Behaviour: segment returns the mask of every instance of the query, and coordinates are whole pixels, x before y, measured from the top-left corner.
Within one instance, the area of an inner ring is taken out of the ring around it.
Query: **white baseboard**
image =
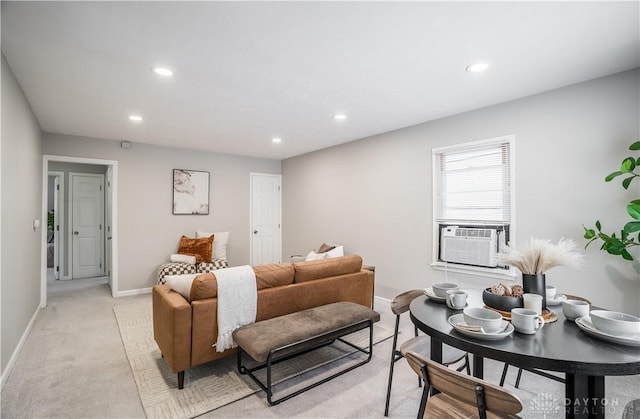
[[[4,386],[6,381],[13,369],[20,353],[28,336],[42,307],[38,306],[20,339],[8,363],[6,369],[2,373],[0,380],[0,392]]]
[[[138,295],[144,294],[148,294],[152,292],[152,287],[148,287],[150,288],[137,289],[124,291],[119,291],[115,293],[114,297],[124,297]]]
[[[377,296],[374,296],[374,309],[381,309],[382,307],[385,309],[389,309],[391,300],[389,299]]]

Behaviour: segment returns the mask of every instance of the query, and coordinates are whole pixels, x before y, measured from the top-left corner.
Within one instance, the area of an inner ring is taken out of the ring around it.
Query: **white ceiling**
[[[640,66],[640,2],[179,2],[2,2],[2,49],[44,131],[269,158],[282,159],[349,141],[623,71]],[[465,66],[477,61],[487,61],[491,67],[483,73],[466,73]],[[157,64],[172,68],[175,76],[164,80],[151,71]],[[127,119],[132,112],[142,115],[145,121],[136,124]],[[331,116],[339,111],[349,115],[346,121],[335,121]],[[273,136],[282,137],[282,144],[271,144]]]

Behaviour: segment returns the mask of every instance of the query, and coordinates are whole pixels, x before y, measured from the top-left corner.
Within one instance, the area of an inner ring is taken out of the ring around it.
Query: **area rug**
[[[113,307],[127,357],[131,367],[145,413],[148,418],[192,418],[220,407],[255,393],[259,388],[251,379],[237,372],[236,357],[231,357],[188,369],[185,373],[185,386],[183,390],[177,390],[177,375],[168,368],[153,338],[151,301],[147,302]],[[322,366],[347,357],[355,350],[347,345],[332,345],[309,353],[280,364],[273,372],[275,384],[309,371],[322,371]],[[393,331],[376,324],[374,328],[374,342],[378,343],[392,336]],[[362,330],[346,337],[353,343],[364,346],[368,344],[368,330]]]

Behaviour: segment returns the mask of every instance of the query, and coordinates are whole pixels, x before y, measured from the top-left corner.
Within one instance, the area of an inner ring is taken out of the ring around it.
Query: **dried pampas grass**
[[[518,250],[507,245],[502,252],[497,255],[498,262],[503,264],[510,265],[515,267],[525,274],[543,274],[553,267],[560,266],[578,267],[582,266],[584,254],[576,252],[576,244],[570,239],[560,239],[557,244],[553,244],[550,240],[531,238],[528,246],[520,250]]]

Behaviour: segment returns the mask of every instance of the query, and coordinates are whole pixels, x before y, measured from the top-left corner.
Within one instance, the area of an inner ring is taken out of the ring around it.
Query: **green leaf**
[[[631,221],[633,222],[628,222],[624,227],[624,232],[628,233],[632,233],[640,231],[640,221]]]
[[[632,204],[636,204],[640,205],[640,199],[636,199],[634,200],[633,200],[629,203]]]
[[[624,173],[628,173],[634,170],[636,166],[635,163],[635,159],[631,158],[632,157],[627,157],[622,162],[620,171]]]
[[[621,253],[622,257],[626,260],[630,260],[629,261],[633,260],[633,258],[631,254],[625,249],[623,249],[623,251]]]
[[[640,150],[640,141],[637,141],[630,145],[629,150]]]
[[[629,189],[628,188],[631,182],[635,177],[635,175],[633,176],[631,176],[623,180],[622,184],[625,189]]]
[[[636,161],[636,166],[640,166],[640,156]]]
[[[628,204],[626,208],[628,213],[633,219],[640,220],[640,203],[635,203],[631,202],[633,203]]]
[[[618,171],[610,173],[607,177],[606,175],[605,180],[607,182],[609,182],[615,178],[616,177],[623,174],[623,172],[619,171]]]
[[[584,238],[587,239],[592,239],[596,237],[595,232],[593,229],[589,229],[585,228]]]
[[[595,225],[596,225],[597,230],[600,231],[601,231],[601,224],[599,220],[597,220]]]

